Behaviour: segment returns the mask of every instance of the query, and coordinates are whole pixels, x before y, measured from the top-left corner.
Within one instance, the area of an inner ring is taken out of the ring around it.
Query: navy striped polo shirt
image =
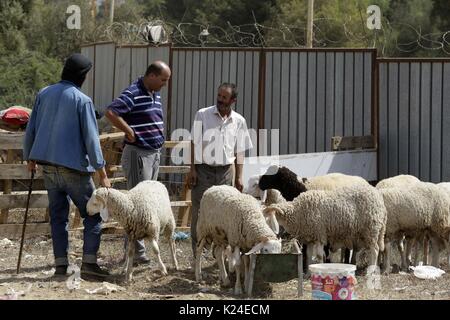
[[[161,99],[159,92],[152,93],[148,92],[143,83],[143,78],[141,77],[122,92],[119,97],[114,100],[107,108],[123,118],[126,123],[131,127],[134,132],[137,140],[132,144],[125,139],[125,143],[134,145],[141,148],[153,150],[161,148],[165,140],[164,134],[163,113]]]

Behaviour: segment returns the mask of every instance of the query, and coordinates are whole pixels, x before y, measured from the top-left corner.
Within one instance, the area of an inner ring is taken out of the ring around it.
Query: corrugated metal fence
[[[217,88],[221,82],[233,82],[237,84],[239,94],[235,109],[246,118],[249,128],[258,129],[264,128],[279,129],[279,154],[331,151],[331,137],[335,135],[367,135],[373,133],[372,115],[374,108],[373,81],[376,53],[375,49],[266,49],[220,48],[181,48],[141,46],[116,47],[113,43],[101,43],[81,48],[82,52],[94,60],[94,72],[90,74],[83,88],[87,94],[93,97],[95,105],[101,108],[105,106],[135,79],[144,72],[148,64],[156,58],[169,62],[172,68],[172,76],[169,88],[164,89],[162,96],[167,118],[166,122],[170,132],[178,128],[190,129],[196,110],[215,104]],[[260,149],[269,154],[271,153],[269,132],[269,147]]]
[[[170,55],[170,46],[155,47],[145,46],[125,46],[119,47],[112,43],[98,43],[91,45],[81,47],[81,53],[89,57],[93,62],[93,71],[89,72],[86,80],[82,88],[84,92],[94,99],[93,101],[97,108],[102,109],[108,105],[127,87],[137,78],[145,73],[148,65],[152,61],[158,59],[169,61]],[[167,114],[168,87],[164,87],[161,93],[162,100],[164,101],[164,113]]]
[[[236,83],[239,91],[235,109],[246,118],[249,128],[258,129],[279,129],[280,154],[319,152],[331,150],[331,137],[336,135],[349,136],[374,135],[378,137],[379,154],[378,169],[379,179],[400,174],[412,174],[424,181],[450,181],[450,59],[376,59],[376,50],[370,49],[302,49],[183,48],[140,46],[118,47],[111,42],[82,47],[82,53],[94,60],[94,72],[90,72],[82,89],[94,99],[95,106],[104,107],[135,79],[144,72],[148,64],[155,59],[161,59],[170,63],[172,68],[172,76],[169,87],[164,89],[162,95],[169,132],[177,128],[190,129],[196,110],[214,104],[218,85],[225,81]],[[260,148],[260,154],[271,153],[269,132],[269,147]]]
[[[450,59],[378,59],[379,75],[379,179],[400,174],[411,174],[422,180],[431,182],[450,181]]]

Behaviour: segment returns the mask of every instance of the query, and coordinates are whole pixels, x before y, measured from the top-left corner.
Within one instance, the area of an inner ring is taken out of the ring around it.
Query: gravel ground
[[[218,269],[209,253],[204,264],[204,281],[199,284],[195,282],[194,272],[190,269],[191,259],[191,244],[189,239],[177,242],[177,254],[180,270],[176,271],[172,269],[167,242],[161,240],[160,248],[163,260],[169,270],[169,275],[164,277],[157,271],[154,257],[150,253],[151,263],[146,266],[139,266],[135,268],[133,282],[127,286],[123,281],[122,269],[123,247],[123,235],[103,235],[99,256],[99,264],[108,268],[112,274],[105,283],[93,281],[73,282],[74,276],[61,278],[53,276],[53,268],[52,239],[43,236],[26,239],[22,256],[21,273],[16,276],[16,267],[20,243],[17,239],[8,244],[0,245],[0,299],[62,299],[66,300],[77,299],[85,300],[102,299],[123,299],[127,300],[160,299],[210,300],[215,299],[245,299],[233,295],[231,288],[224,288],[219,285]],[[379,290],[369,289],[367,279],[363,276],[357,276],[356,294],[359,300],[376,299],[396,299],[400,300],[421,299],[450,299],[450,277],[448,273],[436,280],[420,280],[410,273],[380,275]],[[255,299],[277,299],[286,300],[297,299],[297,280],[281,283],[260,283],[255,286]],[[80,267],[82,250],[82,241],[79,235],[71,235],[70,262]],[[304,294],[300,299],[311,300],[311,286],[309,280],[303,280]],[[445,262],[445,257],[442,253],[442,268],[448,272],[449,269]]]

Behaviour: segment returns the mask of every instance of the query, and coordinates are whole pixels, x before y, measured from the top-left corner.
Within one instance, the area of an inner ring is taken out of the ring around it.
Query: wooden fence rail
[[[22,230],[22,223],[8,223],[9,210],[16,209],[21,209],[26,208],[27,192],[16,193],[12,193],[12,181],[18,181],[29,182],[30,176],[25,163],[16,163],[14,155],[23,148],[24,132],[20,133],[0,132],[0,151],[4,149],[7,153],[6,162],[0,163],[0,179],[3,185],[3,193],[0,194],[0,236],[12,239],[19,238]],[[120,132],[100,135],[100,141],[105,159],[107,163],[107,171],[111,177],[113,174],[124,175],[120,164],[121,145],[124,138],[124,134]],[[46,209],[46,216],[45,221],[41,222],[27,224],[26,235],[43,235],[50,234],[50,227],[48,213],[48,198],[46,190],[33,190],[30,200],[30,208],[38,208]],[[172,208],[179,208],[179,216],[178,221],[184,223],[178,227],[186,229],[189,222],[186,217],[189,217],[191,203],[190,199],[186,197],[190,194],[185,187],[182,191],[181,199],[176,201],[171,201]],[[170,173],[187,174],[190,168],[189,166],[160,166],[159,172],[162,174]],[[166,141],[163,148],[190,148],[190,141]],[[75,231],[82,230],[79,213],[78,211],[70,226],[70,230]],[[116,222],[111,222],[104,225],[105,231],[117,229],[111,233],[121,232]],[[35,176],[35,180],[42,180],[43,176],[41,167],[39,166]],[[111,178],[110,180],[125,181],[125,177]]]

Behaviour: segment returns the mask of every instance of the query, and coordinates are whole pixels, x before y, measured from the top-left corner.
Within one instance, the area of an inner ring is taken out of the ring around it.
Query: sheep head
[[[106,208],[108,195],[109,192],[107,188],[99,188],[94,191],[91,196],[87,204],[87,211],[89,215],[94,215],[99,212]]]
[[[305,185],[299,181],[296,174],[286,167],[270,166],[266,172],[259,180],[259,188],[262,190],[272,189],[276,189],[280,191],[282,195],[286,200],[291,201],[301,193],[306,191]]]
[[[260,201],[265,201],[266,196],[266,192],[260,189],[259,185],[259,181],[261,177],[261,175],[256,175],[251,177],[250,177],[248,181],[248,186],[244,189],[244,193],[248,194],[256,198],[258,198],[262,200]]]
[[[279,233],[274,230],[278,230],[280,225],[284,228],[287,228],[286,216],[293,208],[292,203],[288,202],[280,203],[271,205],[267,207],[263,210],[263,214],[266,220],[266,222],[273,231]]]
[[[263,254],[276,253],[281,253],[281,239],[271,239],[265,238],[260,240],[262,241],[258,243],[249,251],[245,254],[248,255],[253,254],[259,252]]]

